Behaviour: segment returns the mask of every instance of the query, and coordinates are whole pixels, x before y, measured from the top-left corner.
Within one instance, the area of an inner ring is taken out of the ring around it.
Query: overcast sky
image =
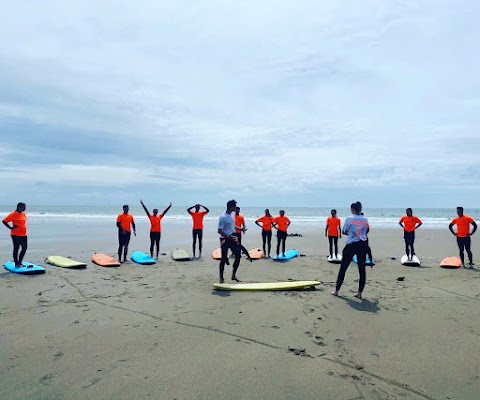
[[[0,19],[0,205],[24,201],[30,204],[122,204],[143,198],[147,201],[220,205],[233,196],[241,205],[342,206],[359,199],[368,207],[480,206],[480,2],[475,0],[362,0],[278,0],[72,1],[3,1]]]

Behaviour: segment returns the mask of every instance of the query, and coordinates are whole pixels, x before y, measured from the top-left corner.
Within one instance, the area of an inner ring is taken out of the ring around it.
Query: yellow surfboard
[[[88,265],[85,263],[74,260],[61,256],[48,256],[45,261],[50,264],[56,266],[64,268],[78,268],[76,269],[84,268]]]
[[[243,291],[273,291],[277,290],[281,291],[286,290],[296,290],[309,288],[313,288],[317,285],[322,283],[319,281],[290,281],[286,282],[281,282],[259,283],[240,283],[234,284],[222,283],[224,284],[217,283],[213,284],[213,287],[218,290]]]

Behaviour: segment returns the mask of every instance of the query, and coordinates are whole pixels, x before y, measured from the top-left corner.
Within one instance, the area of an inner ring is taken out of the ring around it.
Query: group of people
[[[351,211],[352,215],[346,219],[342,230],[341,225],[341,221],[336,215],[336,210],[332,210],[332,216],[327,219],[325,234],[329,239],[329,243],[330,257],[332,257],[332,245],[335,245],[335,254],[338,254],[338,239],[342,234],[347,235],[346,244],[342,252],[342,258],[335,289],[331,294],[338,296],[341,287],[343,283],[346,271],[354,256],[356,255],[359,274],[360,277],[358,291],[354,296],[361,300],[366,281],[366,265],[367,255],[373,261],[368,242],[368,233],[370,228],[367,220],[362,212],[362,206],[360,202],[351,203]],[[457,237],[457,242],[459,249],[459,253],[463,267],[465,266],[464,251],[466,250],[469,260],[469,265],[472,269],[474,265],[471,249],[471,236],[477,231],[477,224],[471,217],[464,215],[463,207],[457,207],[457,217],[453,219],[449,226],[449,229],[453,235]],[[404,232],[405,249],[408,260],[411,260],[415,254],[414,246],[415,236],[415,231],[422,225],[422,221],[418,217],[413,215],[413,210],[407,207],[406,214],[400,219],[399,224],[402,228]],[[453,228],[456,224],[456,233]]]
[[[332,294],[337,295],[342,285],[345,274],[354,256],[356,255],[360,278],[358,291],[355,296],[361,299],[366,280],[366,261],[374,262],[368,240],[369,227],[368,219],[363,215],[361,202],[351,203],[351,216],[346,218],[343,227],[335,209],[331,211],[331,216],[326,220],[325,236],[328,237],[330,257],[338,256],[338,240],[342,235],[346,235],[346,244],[342,252],[342,259],[335,290]],[[242,244],[242,235],[248,230],[235,200],[227,201],[226,210],[219,218],[217,231],[220,237],[221,257],[219,268],[220,282],[224,283],[224,270],[228,260],[229,249],[234,257],[232,276],[232,280],[240,282],[237,275],[242,250],[248,254]],[[269,258],[271,253],[272,228],[277,230],[277,245],[276,250],[277,258],[280,254],[285,255],[287,232],[291,222],[282,209],[275,218],[267,208],[264,215],[254,222],[261,228],[262,245],[265,257]],[[26,205],[21,201],[13,211],[1,221],[10,231],[13,247],[13,260],[16,267],[21,267],[28,246]],[[462,266],[465,266],[465,250],[468,257],[470,268],[474,266],[471,248],[471,237],[476,231],[478,227],[473,218],[464,214],[463,207],[457,207],[457,217],[450,222],[449,229],[456,238]],[[116,224],[118,229],[118,259],[121,263],[126,261],[131,232],[136,236],[136,228],[134,218],[129,212],[129,205],[123,205],[123,212],[118,215]],[[411,208],[406,208],[406,214],[398,221],[404,232],[405,250],[409,261],[415,255],[414,244],[416,230],[422,225],[422,221],[414,215]],[[200,204],[196,204],[186,209],[192,218],[193,257],[196,257],[197,241],[199,258],[202,254],[203,224],[204,216],[210,212],[208,208]],[[142,200],[140,202],[151,224],[150,231],[150,255],[158,258],[161,238],[161,221],[172,206],[172,202],[160,215],[157,208],[150,213]]]

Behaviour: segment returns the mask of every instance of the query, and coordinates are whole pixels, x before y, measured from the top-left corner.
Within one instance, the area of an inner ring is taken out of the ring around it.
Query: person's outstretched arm
[[[144,210],[148,217],[149,215],[150,217],[150,214],[148,210],[144,204],[142,200],[140,200],[140,202]]]
[[[168,207],[163,211],[162,215],[164,216],[169,210],[172,206],[172,203],[170,202]]]

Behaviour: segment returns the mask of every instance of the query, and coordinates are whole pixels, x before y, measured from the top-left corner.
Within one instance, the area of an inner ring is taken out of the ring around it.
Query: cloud
[[[478,163],[475,157],[480,144],[477,130],[480,81],[474,72],[480,67],[480,54],[475,47],[480,6],[469,2],[372,0],[367,2],[327,1],[272,1],[229,3],[212,1],[142,2],[142,7],[128,3],[47,1],[29,6],[7,0],[0,35],[4,44],[0,49],[0,153],[4,161],[0,177],[11,189],[0,200],[8,203],[29,184],[36,185],[32,198],[88,201],[88,192],[98,202],[115,190],[149,190],[162,185],[187,205],[191,197],[200,195],[222,204],[224,196],[238,194],[251,204],[285,199],[295,205],[341,200],[347,194],[364,193],[370,201],[389,207],[406,191],[420,193],[423,205],[438,204],[439,193],[445,206],[478,194]]]

